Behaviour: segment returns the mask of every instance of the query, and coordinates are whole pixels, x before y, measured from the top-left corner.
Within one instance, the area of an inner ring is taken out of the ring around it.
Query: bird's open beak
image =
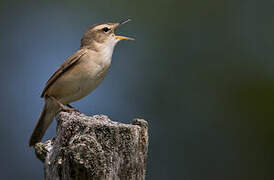
[[[122,36],[117,36],[116,34],[115,38],[121,40],[136,40],[133,38]]]
[[[133,38],[123,36],[119,36],[115,35],[115,38],[119,40],[136,40]],[[130,21],[132,20],[130,19],[126,19],[128,20],[118,23],[117,22],[117,27],[129,22]]]

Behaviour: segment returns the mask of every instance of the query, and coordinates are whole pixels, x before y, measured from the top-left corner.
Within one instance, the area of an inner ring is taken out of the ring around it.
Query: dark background
[[[114,22],[131,18],[133,21],[119,29],[117,33],[137,38],[135,42],[123,41],[116,46],[110,71],[101,85],[90,95],[79,101],[72,104],[85,114],[107,114],[112,120],[128,123],[135,117],[145,118],[149,123],[150,140],[147,173],[147,179],[160,180],[172,179],[185,180],[244,180],[273,179],[274,97],[274,0],[177,0],[129,1],[123,0],[93,1],[89,0],[83,1],[70,0],[65,2],[57,1],[0,1],[0,53],[1,57],[0,76],[1,87],[0,120],[0,169],[1,179],[43,179],[43,165],[35,156],[32,148],[28,148],[28,141],[43,105],[43,100],[39,97],[46,81],[62,62],[79,48],[81,36],[91,24],[110,21]],[[46,133],[45,140],[55,135],[55,122]]]

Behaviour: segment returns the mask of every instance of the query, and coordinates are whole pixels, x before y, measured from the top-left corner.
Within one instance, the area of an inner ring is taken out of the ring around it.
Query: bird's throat
[[[97,43],[96,46],[97,52],[100,57],[102,63],[105,64],[109,64],[111,63],[112,55],[114,50],[115,44],[114,45],[110,44],[101,44]]]

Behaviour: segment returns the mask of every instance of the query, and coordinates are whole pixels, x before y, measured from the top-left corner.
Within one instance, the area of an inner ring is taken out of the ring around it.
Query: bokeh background
[[[145,118],[150,124],[149,130],[150,140],[147,173],[147,180],[202,180],[244,180],[273,179],[274,125],[274,1],[268,0],[168,0],[137,1],[115,0],[54,1],[50,0],[28,1],[2,1],[0,3],[0,53],[1,57],[0,76],[0,138],[0,173],[3,180],[27,179],[43,179],[43,164],[35,158],[33,149],[28,147],[28,141],[43,105],[43,100],[39,97],[47,80],[63,61],[79,48],[81,36],[91,24],[110,21],[114,22],[131,18],[132,22],[120,28],[117,33],[137,38],[134,42],[125,41],[118,44],[113,55],[112,66],[105,80],[94,92],[87,97],[72,104],[85,114],[107,114],[112,120],[128,123],[135,117]],[[46,133],[45,140],[55,135],[55,122]]]

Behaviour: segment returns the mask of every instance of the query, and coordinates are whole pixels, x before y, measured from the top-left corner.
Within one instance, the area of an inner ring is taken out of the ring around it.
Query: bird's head
[[[88,29],[83,36],[81,40],[81,47],[88,47],[92,48],[92,47],[96,49],[96,47],[100,46],[112,48],[121,40],[134,40],[133,38],[129,38],[129,37],[115,35],[115,29],[121,25],[126,23],[130,21],[130,19],[126,20],[126,21],[118,23],[110,23],[96,24],[88,28]]]

